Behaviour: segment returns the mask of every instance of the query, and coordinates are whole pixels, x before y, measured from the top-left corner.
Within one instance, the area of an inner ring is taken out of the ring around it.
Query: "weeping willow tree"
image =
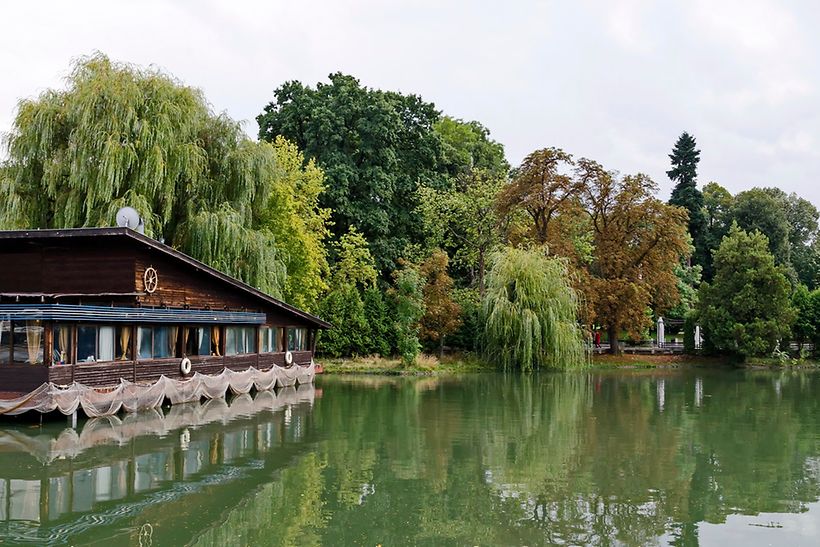
[[[115,63],[100,53],[77,61],[63,90],[48,90],[36,98],[20,101],[12,129],[5,139],[8,160],[0,175],[0,190],[7,198],[0,203],[0,228],[63,228],[113,225],[116,211],[125,204],[136,208],[145,220],[146,234],[173,245],[208,264],[272,294],[304,304],[324,289],[322,278],[327,268],[323,247],[327,214],[318,209],[317,198],[322,188],[322,173],[311,164],[303,168],[298,150],[287,142],[259,143],[247,139],[238,122],[212,112],[202,93],[156,70]],[[297,278],[295,284],[286,282],[292,272]],[[305,219],[297,227],[296,217]]]
[[[485,349],[487,358],[507,369],[517,368],[527,372],[540,367],[560,369],[580,368],[587,363],[583,342],[583,335],[576,321],[579,304],[576,294],[569,284],[566,264],[559,259],[546,257],[541,250],[525,250],[508,247],[492,254],[483,307],[485,322]]]

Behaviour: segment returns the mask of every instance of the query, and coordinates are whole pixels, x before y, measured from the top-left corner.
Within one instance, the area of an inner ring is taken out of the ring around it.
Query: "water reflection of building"
[[[156,412],[89,420],[79,433],[70,428],[55,435],[32,437],[18,430],[0,430],[0,535],[10,540],[43,544],[63,543],[69,538],[76,544],[77,535],[116,524],[120,534],[129,527],[121,522],[132,520],[145,510],[162,503],[170,518],[174,513],[173,503],[209,485],[244,480],[269,464],[287,462],[305,439],[315,393],[312,385],[236,397],[230,404],[218,398],[202,404],[173,406],[167,414]],[[220,508],[226,500],[214,500]]]

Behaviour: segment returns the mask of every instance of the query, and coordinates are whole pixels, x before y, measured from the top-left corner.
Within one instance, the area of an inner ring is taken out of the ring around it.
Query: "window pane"
[[[302,351],[305,349],[306,333],[306,328],[288,328],[288,349],[291,351]]]
[[[99,361],[112,361],[114,358],[114,327],[108,326],[99,327],[99,337],[98,350],[99,354],[96,359]]]
[[[211,353],[210,348],[211,350],[211,328],[207,327],[202,327],[197,329],[198,355],[210,355]]]
[[[54,326],[53,353],[53,364],[68,364],[72,358],[71,345],[71,325],[59,324]]]
[[[138,327],[138,338],[137,342],[138,350],[138,359],[150,359],[152,355],[152,329],[149,327]]]
[[[283,352],[285,349],[285,342],[284,335],[285,329],[282,327],[276,327],[276,339],[275,352]]]
[[[245,353],[256,353],[256,327],[245,327],[245,341],[246,339]]]
[[[116,352],[115,359],[120,360],[132,360],[131,351],[131,338],[133,329],[129,326],[116,327],[115,339],[116,347]]]
[[[10,321],[0,321],[0,363],[8,363],[10,359],[11,325]]]
[[[225,331],[226,335],[225,342],[225,355],[234,355],[238,353],[238,344],[239,332],[237,327],[226,327]]]
[[[170,338],[169,327],[153,327],[153,333],[154,337],[153,344],[153,349],[152,358],[165,358],[173,356],[169,349]]]
[[[13,362],[19,364],[39,364],[43,362],[43,332],[44,330],[40,321],[14,321],[12,325],[14,348]]]
[[[268,327],[260,327],[260,353],[265,353],[270,352],[270,337],[271,329]]]
[[[96,360],[97,328],[92,326],[79,326],[77,329],[77,358],[78,362],[87,362]]]

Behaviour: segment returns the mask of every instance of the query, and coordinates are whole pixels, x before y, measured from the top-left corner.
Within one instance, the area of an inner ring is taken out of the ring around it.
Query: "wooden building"
[[[198,373],[217,375],[226,368],[236,371],[311,364],[318,330],[330,327],[328,323],[251,287],[165,245],[126,227],[54,230],[0,231],[0,393],[26,393],[47,382],[64,386],[75,382],[90,386],[113,386],[124,380],[149,383],[163,376],[179,380]]]

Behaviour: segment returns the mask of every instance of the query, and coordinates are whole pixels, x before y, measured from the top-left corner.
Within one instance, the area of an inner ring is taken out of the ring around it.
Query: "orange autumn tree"
[[[551,147],[534,151],[525,158],[520,166],[514,170],[511,181],[502,189],[497,199],[497,208],[501,218],[511,218],[518,217],[524,220],[523,224],[514,222],[507,234],[514,243],[522,243],[525,239],[538,244],[548,244],[551,253],[566,256],[573,253],[573,237],[570,223],[563,221],[561,217],[578,216],[577,203],[584,186],[573,175],[572,169],[574,162],[571,155],[558,148]],[[516,234],[516,228],[523,232]]]
[[[594,161],[583,159],[576,162],[575,180],[584,186],[582,198],[585,212],[589,216],[594,250],[592,261],[580,276],[584,294],[593,320],[607,328],[610,340],[616,340],[620,332],[627,331],[634,336],[653,323],[645,311],[652,308],[656,314],[662,314],[679,300],[675,270],[682,258],[690,253],[690,242],[687,230],[687,214],[684,209],[666,204],[654,197],[658,186],[647,176],[642,174],[622,176],[607,170]],[[621,349],[613,343],[611,353],[618,353]]]
[[[421,334],[423,338],[438,343],[440,359],[442,357],[445,337],[455,331],[461,324],[461,308],[452,298],[454,282],[447,272],[448,262],[448,255],[440,249],[434,251],[424,262],[421,266],[421,273],[425,280],[423,291],[423,296],[425,311],[421,321]]]

